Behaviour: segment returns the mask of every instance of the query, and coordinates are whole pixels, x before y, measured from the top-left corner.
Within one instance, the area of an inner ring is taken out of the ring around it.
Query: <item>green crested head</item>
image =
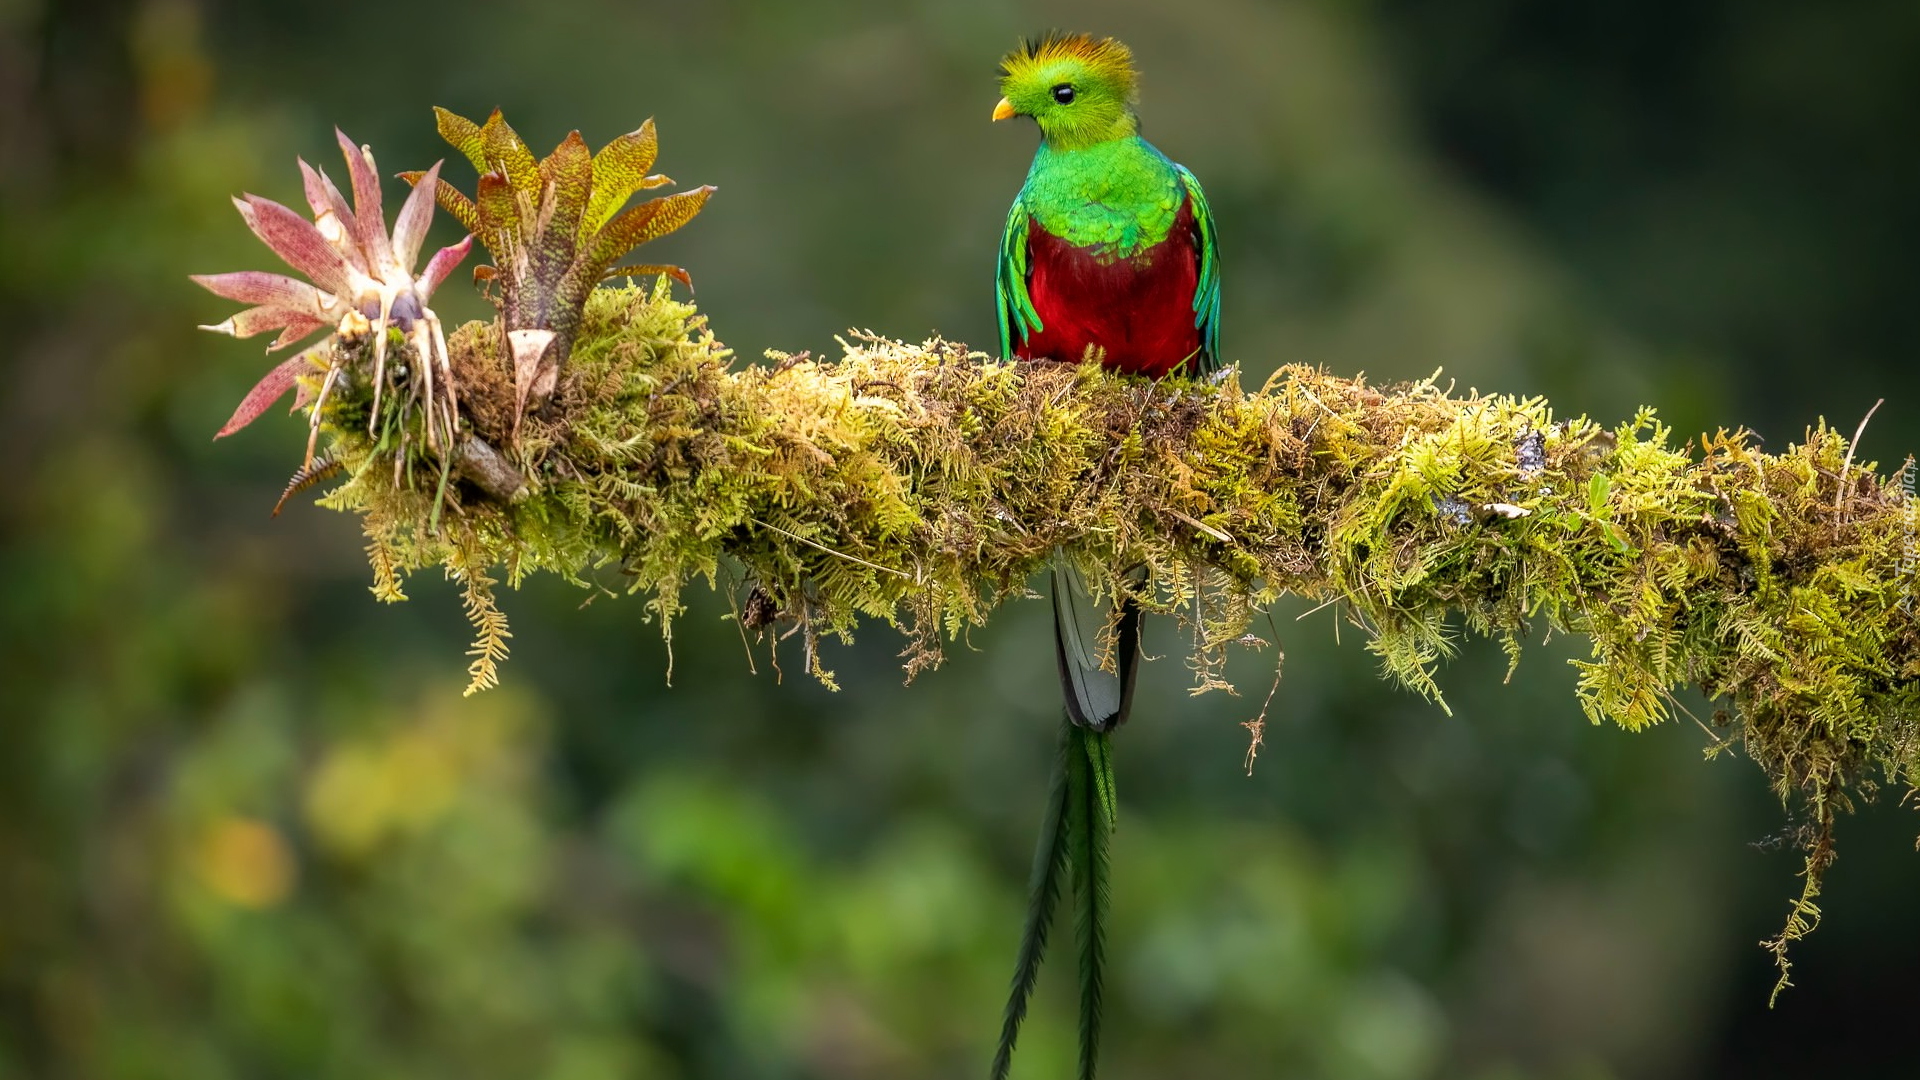
[[[996,120],[1028,115],[1036,121],[1048,146],[1058,150],[1074,150],[1137,134],[1138,122],[1133,106],[1137,99],[1137,80],[1129,48],[1112,38],[1097,39],[1085,34],[1050,34],[1037,41],[1025,41],[1002,60],[1000,87],[1004,95],[992,116]]]

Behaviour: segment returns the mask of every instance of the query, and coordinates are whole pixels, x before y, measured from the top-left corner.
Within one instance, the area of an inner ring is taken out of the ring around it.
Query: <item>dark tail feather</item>
[[[1080,973],[1080,1080],[1094,1080],[1100,1032],[1104,979],[1104,931],[1109,905],[1108,839],[1112,824],[1108,802],[1112,790],[1111,763],[1107,734],[1076,727],[1077,752],[1070,754],[1068,794],[1070,860],[1074,885]]]
[[[1107,629],[1112,612],[1111,603],[1094,603],[1078,570],[1063,556],[1055,557],[1052,595],[1056,621],[1056,653],[1062,689],[1070,717],[1076,724],[1098,731],[1108,731],[1124,723],[1129,713],[1140,652],[1141,611],[1131,597],[1123,598],[1117,619],[1112,619],[1114,671],[1105,670],[1100,663],[1100,642]],[[1144,567],[1131,572],[1139,580],[1144,580]]]
[[[1085,759],[1074,726],[1067,717],[1063,722],[1061,740],[1030,878],[1030,904],[991,1075],[994,1080],[1006,1080],[1011,1057],[1041,965],[1068,858],[1067,835],[1071,758]]]

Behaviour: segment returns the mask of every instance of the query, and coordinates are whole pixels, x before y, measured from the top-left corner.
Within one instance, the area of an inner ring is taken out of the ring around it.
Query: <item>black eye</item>
[[[1064,104],[1071,104],[1075,99],[1075,90],[1071,84],[1064,83],[1052,87],[1052,94],[1057,103]]]

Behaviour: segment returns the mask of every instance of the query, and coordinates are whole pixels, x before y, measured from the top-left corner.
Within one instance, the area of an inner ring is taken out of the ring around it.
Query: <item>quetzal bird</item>
[[[1094,355],[1109,371],[1158,379],[1171,373],[1207,374],[1217,362],[1220,296],[1219,263],[1212,216],[1197,179],[1139,136],[1136,77],[1129,48],[1115,40],[1054,34],[1022,45],[1002,60],[999,102],[992,118],[1032,117],[1042,140],[1009,214],[999,252],[996,287],[1001,357],[1076,363]],[[1081,994],[1080,1077],[1094,1077],[1104,977],[1103,926],[1108,900],[1107,840],[1116,809],[1108,734],[1127,719],[1139,656],[1140,610],[1131,597],[1097,606],[1071,563],[1058,558],[1052,571],[1058,666],[1065,700],[1060,749],[1032,872],[1030,905],[992,1075],[1003,1080],[1043,955],[1054,910],[1070,870],[1079,949]],[[1101,665],[1101,639],[1112,627],[1111,665]]]

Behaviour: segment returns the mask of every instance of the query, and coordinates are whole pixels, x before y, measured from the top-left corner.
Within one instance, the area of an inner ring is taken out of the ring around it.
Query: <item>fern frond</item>
[[[343,470],[343,463],[329,453],[315,457],[294,472],[285,486],[282,494],[269,515],[276,518],[291,497],[316,485]]]
[[[464,610],[477,635],[467,654],[473,658],[469,666],[470,681],[464,696],[498,685],[498,665],[506,660],[509,652],[507,641],[512,636],[505,616],[496,605],[492,590],[496,582],[463,553],[448,573],[462,584]]]
[[[401,558],[387,537],[384,522],[377,516],[369,513],[363,520],[363,527],[368,540],[366,550],[373,578],[370,590],[378,600],[388,603],[398,603],[408,599],[403,590],[399,571]]]

